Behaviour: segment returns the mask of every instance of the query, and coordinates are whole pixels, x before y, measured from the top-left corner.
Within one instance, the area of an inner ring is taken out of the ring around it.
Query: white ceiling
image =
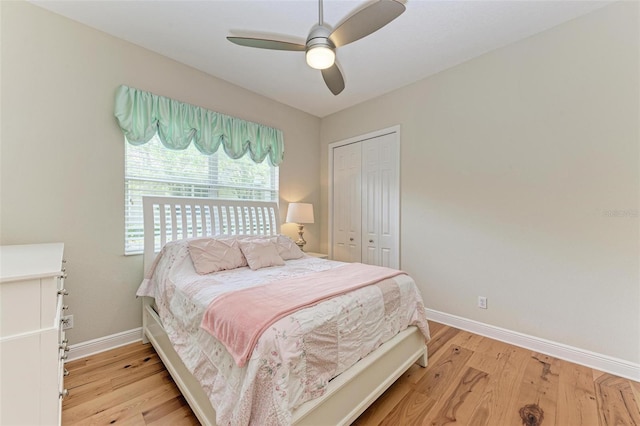
[[[306,65],[303,52],[272,51],[238,46],[226,41],[227,35],[270,37],[304,44],[307,34],[318,19],[318,4],[312,0],[221,0],[197,1],[185,0],[159,1],[31,0],[35,4],[163,55],[245,88],[319,117],[327,115],[419,80],[487,52],[540,32],[606,5],[611,0],[593,1],[479,1],[461,1],[407,0],[405,13],[388,25],[370,36],[338,49],[337,58],[345,78],[346,89],[336,97],[327,89],[320,73]],[[334,27],[369,1],[324,0],[324,22]]]

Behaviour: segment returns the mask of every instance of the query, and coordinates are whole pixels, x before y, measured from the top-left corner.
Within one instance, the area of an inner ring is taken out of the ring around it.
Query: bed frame
[[[144,265],[145,273],[152,264],[159,250],[166,242],[183,238],[217,235],[275,235],[280,232],[278,203],[199,198],[143,197],[144,225]],[[416,362],[425,367],[428,360],[424,337],[416,326],[410,326],[330,382],[324,395],[300,406],[293,412],[293,423],[301,425],[349,425],[412,365]],[[216,414],[208,398],[196,379],[190,373],[174,350],[153,306],[153,299],[145,297],[143,301],[143,342],[151,343],[200,422],[204,425],[216,425]]]

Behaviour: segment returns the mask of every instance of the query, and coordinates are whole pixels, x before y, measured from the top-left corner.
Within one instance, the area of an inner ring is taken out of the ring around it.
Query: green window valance
[[[215,153],[221,144],[226,154],[231,158],[236,159],[242,157],[248,150],[252,160],[257,163],[262,162],[268,154],[271,165],[277,166],[281,163],[284,153],[283,135],[281,130],[233,117],[122,85],[117,89],[114,114],[129,143],[139,145],[146,143],[157,134],[165,147],[177,150],[186,149],[192,141],[199,151],[208,155]]]

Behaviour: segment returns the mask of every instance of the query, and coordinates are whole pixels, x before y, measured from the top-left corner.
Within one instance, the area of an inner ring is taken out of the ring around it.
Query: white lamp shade
[[[313,205],[309,203],[290,203],[288,207],[287,215],[286,220],[287,223],[298,223],[307,224],[314,223]]]
[[[318,45],[310,48],[306,53],[306,60],[308,65],[313,68],[318,69],[325,69],[330,67],[334,64],[335,60],[335,52],[330,48],[323,45]]]

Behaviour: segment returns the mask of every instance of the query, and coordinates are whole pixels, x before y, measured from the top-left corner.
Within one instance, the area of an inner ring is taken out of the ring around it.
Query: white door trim
[[[328,145],[328,236],[328,250],[329,258],[333,259],[333,187],[332,183],[334,166],[333,161],[333,150],[341,146],[357,143],[365,140],[393,133],[397,133],[398,145],[397,167],[398,173],[398,210],[400,210],[401,201],[401,172],[400,168],[401,148],[400,125],[396,125],[390,127],[378,130],[365,134],[334,142]],[[401,245],[399,240],[398,247],[398,254],[401,268]],[[401,228],[400,211],[398,211],[399,230]]]

